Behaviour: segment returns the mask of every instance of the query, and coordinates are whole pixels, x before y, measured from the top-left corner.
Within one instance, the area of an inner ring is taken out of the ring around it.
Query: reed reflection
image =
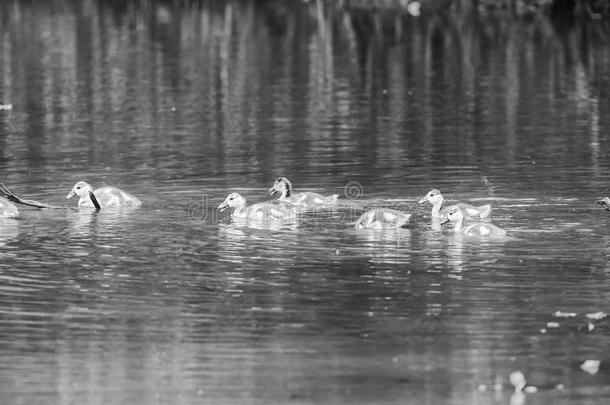
[[[389,168],[386,164],[399,158],[435,164],[457,155],[467,162],[514,167],[529,142],[527,134],[515,132],[525,121],[532,127],[548,125],[565,103],[575,108],[553,133],[539,134],[535,139],[555,151],[554,159],[567,162],[579,154],[587,165],[597,165],[596,130],[609,101],[599,93],[604,63],[610,58],[599,23],[560,26],[544,18],[529,22],[507,12],[478,14],[466,8],[441,19],[425,15],[418,18],[388,10],[368,12],[317,2],[276,8],[273,1],[257,7],[252,3],[192,3],[184,9],[169,8],[162,2],[153,1],[126,9],[114,3],[92,2],[73,8],[61,8],[41,24],[21,24],[5,4],[2,35],[15,50],[0,61],[13,86],[6,86],[8,100],[16,106],[14,125],[17,133],[33,134],[25,145],[19,136],[2,136],[8,150],[19,151],[34,166],[66,155],[67,146],[80,157],[128,167],[133,165],[132,154],[123,152],[137,147],[141,158],[150,159],[154,166],[163,165],[162,153],[184,160],[205,157],[208,164],[224,174],[241,161],[271,179],[278,152],[296,164],[284,168],[292,173],[303,163],[309,168],[354,157],[366,167]],[[26,21],[35,21],[48,10],[49,5],[18,3],[14,5]],[[210,146],[210,150],[184,148],[185,143],[196,139]],[[284,122],[304,123],[307,137],[289,128]],[[290,66],[309,65],[308,75],[296,75]],[[583,126],[594,140],[570,136]],[[54,39],[32,53],[27,43],[44,43],[47,35]],[[77,102],[72,94],[82,100],[71,121],[64,121]],[[444,138],[450,133],[459,140],[448,149]],[[491,125],[493,136],[481,136],[481,125]],[[50,69],[41,61],[49,59],[65,69]],[[540,81],[531,73],[545,70],[548,81]],[[254,66],[271,66],[270,75]],[[52,111],[56,118],[49,122],[44,111]],[[18,91],[20,80],[26,84],[26,92]],[[294,50],[291,41],[307,44]],[[299,23],[305,14],[312,13],[304,25]],[[22,78],[15,67],[20,66],[26,74]],[[346,137],[354,136],[358,142],[345,142]],[[285,151],[286,143],[299,146]],[[455,100],[448,100],[447,93],[456,94]],[[77,63],[73,64],[75,42]],[[301,106],[300,95],[308,102]]]

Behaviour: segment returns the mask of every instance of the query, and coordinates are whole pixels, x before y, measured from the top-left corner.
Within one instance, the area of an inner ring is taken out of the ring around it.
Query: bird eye
[[[77,189],[80,189],[81,187],[82,186],[78,186]]]

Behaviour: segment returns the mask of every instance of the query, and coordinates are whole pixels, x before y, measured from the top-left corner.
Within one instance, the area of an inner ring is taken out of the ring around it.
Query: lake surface
[[[342,9],[313,2],[120,2],[55,0],[44,2],[4,2],[0,4],[0,103],[14,106],[0,112],[0,180],[17,195],[67,207],[43,211],[22,206],[19,220],[0,220],[0,401],[4,404],[319,404],[598,404],[610,402],[610,319],[588,321],[586,314],[610,311],[610,213],[594,202],[610,192],[610,29],[608,23],[455,8],[436,13],[426,9],[416,18],[401,10]],[[215,208],[232,190],[241,193],[251,202],[269,201],[268,189],[281,174],[292,180],[295,190],[341,195],[337,207],[302,214],[294,224],[262,226],[236,224]],[[493,205],[491,221],[509,232],[510,238],[494,241],[461,237],[430,222],[430,207],[415,204],[432,188],[439,188],[448,200]],[[137,210],[80,210],[65,197],[79,179],[96,186],[116,185],[138,196],[145,204]],[[352,224],[366,208],[392,207],[413,213],[411,223],[400,231],[356,231]],[[507,377],[519,369],[539,392],[516,395]],[[579,368],[585,360],[601,360],[600,372],[592,375]]]

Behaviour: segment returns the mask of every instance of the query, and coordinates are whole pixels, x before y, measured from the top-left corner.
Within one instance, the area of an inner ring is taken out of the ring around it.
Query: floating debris
[[[561,325],[557,322],[547,322],[547,325],[546,323],[547,328],[557,328]]]
[[[407,12],[412,16],[416,17],[420,16],[421,12],[421,5],[419,1],[411,1],[407,6]]]
[[[515,388],[515,392],[521,392],[525,386],[525,379],[524,374],[520,371],[516,371],[512,373],[511,373],[509,377],[510,382]]]
[[[587,360],[581,365],[581,369],[586,372],[592,375],[596,375],[599,370],[600,365],[601,361],[597,360]]]
[[[11,111],[13,108],[13,104],[0,104],[0,111]]]
[[[537,387],[529,385],[526,386],[526,382],[524,374],[520,371],[516,371],[510,374],[509,379],[511,383],[515,388],[515,392],[518,393],[524,392],[527,393],[535,393],[539,390]]]
[[[563,318],[567,318],[576,317],[577,315],[577,313],[568,312],[556,311],[553,315],[554,317]]]
[[[596,203],[603,206],[608,210],[610,210],[610,200],[608,197],[604,197],[604,198],[597,200],[597,202]]]
[[[586,317],[591,320],[599,320],[603,319],[608,316],[607,315],[605,312],[600,311],[600,312],[586,314]]]

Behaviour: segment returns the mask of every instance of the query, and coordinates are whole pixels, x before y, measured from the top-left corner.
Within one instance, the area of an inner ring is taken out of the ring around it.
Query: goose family
[[[327,207],[337,203],[338,194],[327,196],[313,192],[292,193],[292,183],[285,177],[278,177],[269,191],[272,195],[279,194],[278,202],[260,202],[248,206],[245,198],[237,192],[230,193],[217,208],[222,211],[232,208],[231,218],[265,222],[291,221],[296,218],[297,210]],[[473,217],[486,218],[492,209],[490,205],[477,206],[461,203],[442,208],[444,199],[439,190],[433,189],[418,201],[418,205],[429,201],[432,205],[432,218],[444,218],[443,223],[454,222],[454,232],[470,236],[504,236],[507,232],[489,223],[475,223],[464,226],[464,218]],[[78,195],[78,207],[94,208],[98,210],[110,207],[138,207],[142,205],[141,201],[130,193],[113,186],[105,186],[94,190],[88,182],[78,181],[66,197],[68,199]],[[370,229],[374,230],[397,229],[406,225],[412,217],[411,213],[389,208],[378,207],[364,212],[354,224],[356,229]],[[6,198],[0,197],[0,218],[15,218],[19,213],[18,209],[11,201],[39,208],[61,208],[18,197],[9,191],[1,182],[0,191]],[[610,207],[610,199],[606,198],[599,202]]]
[[[268,222],[294,220],[298,212],[309,209],[330,207],[338,202],[338,194],[326,196],[313,192],[293,193],[291,182],[285,177],[278,177],[268,192],[272,195],[280,194],[276,202],[262,202],[247,206],[245,198],[236,192],[230,193],[218,207],[221,212],[233,207],[231,218],[252,220]],[[439,189],[432,189],[423,197],[417,201],[418,205],[428,203],[432,205],[431,215],[432,219],[441,219],[441,224],[452,223],[455,234],[482,237],[502,237],[507,235],[506,231],[488,222],[464,223],[474,218],[484,219],[490,215],[491,205],[487,204],[478,206],[459,202],[443,208],[444,198]],[[110,207],[140,207],[143,202],[130,193],[114,186],[106,186],[94,189],[86,181],[78,181],[66,197],[68,199],[78,195],[78,207],[94,208],[98,210]],[[358,229],[391,229],[400,228],[408,224],[412,216],[411,213],[389,208],[379,207],[364,212],[353,225]],[[19,209],[12,203],[16,203],[41,208],[64,208],[21,198],[9,191],[4,184],[0,182],[0,219],[19,217]],[[610,210],[610,197],[598,199],[597,203]]]
[[[278,200],[283,203],[291,204],[303,209],[313,209],[332,205],[336,203],[338,198],[338,194],[334,194],[330,196],[326,196],[313,192],[307,192],[293,193],[291,182],[285,177],[280,177],[275,180],[273,185],[269,190],[270,195],[280,194]]]

